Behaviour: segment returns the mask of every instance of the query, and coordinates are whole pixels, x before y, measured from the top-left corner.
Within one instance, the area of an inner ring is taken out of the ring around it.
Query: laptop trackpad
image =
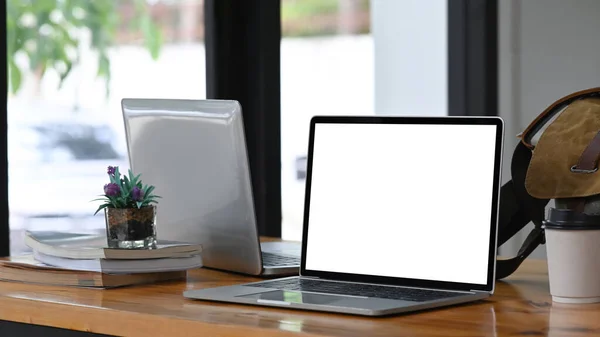
[[[303,293],[295,291],[276,290],[267,292],[255,294],[239,296],[239,297],[250,298],[255,298],[258,302],[269,303],[276,303],[280,304],[289,303],[307,304],[324,305],[331,304],[346,298],[342,296],[307,293]]]

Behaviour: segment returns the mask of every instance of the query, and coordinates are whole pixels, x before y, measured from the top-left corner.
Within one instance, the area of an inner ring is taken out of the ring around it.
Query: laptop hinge
[[[299,275],[299,277],[307,279],[321,279],[321,278],[314,276]],[[467,292],[478,293],[489,293],[489,291],[481,290],[468,290]],[[339,282],[345,282],[354,283],[350,281],[336,280],[332,280],[330,281]],[[457,290],[443,289],[438,289],[441,290],[455,291]],[[387,285],[390,286],[395,286],[393,285]],[[377,285],[375,282],[374,285]],[[465,292],[465,291],[464,290],[461,292]],[[423,288],[421,289],[425,289],[427,288]]]
[[[320,278],[315,276],[311,276],[301,275],[300,273],[299,277],[303,278],[312,279],[320,279]]]

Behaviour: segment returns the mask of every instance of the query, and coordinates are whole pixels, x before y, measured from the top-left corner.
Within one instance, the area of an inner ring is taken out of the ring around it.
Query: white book
[[[33,255],[36,260],[45,264],[56,267],[69,270],[89,271],[110,274],[154,273],[159,272],[183,271],[202,267],[202,260],[200,255],[185,257],[133,260],[84,259],[71,259],[47,255],[38,251],[34,251]]]
[[[112,274],[75,270],[68,270],[47,265],[34,259],[32,253],[26,255],[12,256],[5,259],[0,259],[0,280],[15,282],[50,285],[101,288],[112,288],[132,285],[145,284],[150,284],[158,282],[186,279],[186,271],[147,273],[119,274]]]
[[[116,249],[107,247],[107,240],[105,235],[91,234],[84,234],[50,231],[27,231],[25,235],[25,244],[35,251],[52,256],[74,259],[133,259],[133,260],[191,256],[200,254],[202,250],[202,246],[198,244],[158,240],[156,249]]]

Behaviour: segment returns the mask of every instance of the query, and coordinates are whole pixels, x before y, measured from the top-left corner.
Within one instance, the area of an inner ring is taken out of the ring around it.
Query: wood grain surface
[[[600,336],[600,305],[561,305],[552,303],[549,294],[546,262],[539,260],[526,261],[512,277],[497,284],[495,295],[488,300],[459,306],[384,318],[372,318],[250,306],[222,304],[184,299],[181,293],[187,289],[196,289],[248,282],[258,279],[207,269],[190,271],[187,281],[182,281],[109,290],[99,290],[45,286],[0,282],[0,320],[4,320],[122,336],[146,337],[151,336],[298,336],[298,331],[307,336],[527,336]]]

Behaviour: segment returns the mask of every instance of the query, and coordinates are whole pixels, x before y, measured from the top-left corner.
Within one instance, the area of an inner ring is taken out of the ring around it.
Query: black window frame
[[[204,0],[207,98],[237,99],[242,105],[259,232],[262,235],[281,237],[281,158],[280,59],[281,26],[280,17],[281,0],[264,1],[258,0]],[[497,44],[498,6],[497,0],[448,0],[448,114],[454,116],[498,115],[498,48]],[[1,194],[0,217],[0,257],[10,255],[9,235],[7,132],[7,116],[6,109],[8,84],[6,54],[2,54],[2,75],[4,79],[2,94],[4,108],[0,124],[4,136],[0,138],[0,156],[3,160],[0,166],[0,188]],[[6,48],[6,3],[1,12],[2,43]]]
[[[6,51],[2,55],[2,68],[0,76],[4,79],[2,89],[3,112],[0,121],[0,131],[3,135],[0,139],[0,158],[2,162],[0,165],[0,175],[1,179],[0,184],[0,243],[0,257],[10,256],[10,235],[9,220],[8,197],[8,160],[7,137],[7,110],[8,88],[7,57]],[[6,1],[0,10],[1,30],[0,37],[2,45],[7,49],[6,7]]]
[[[499,116],[498,87],[499,83],[498,72],[498,0],[448,0],[448,115],[453,116]]]
[[[282,206],[281,202],[280,83],[281,0],[264,1],[258,0],[204,0],[205,11],[206,93],[208,99],[232,99],[240,102],[242,109],[258,230],[260,235],[281,238]]]

